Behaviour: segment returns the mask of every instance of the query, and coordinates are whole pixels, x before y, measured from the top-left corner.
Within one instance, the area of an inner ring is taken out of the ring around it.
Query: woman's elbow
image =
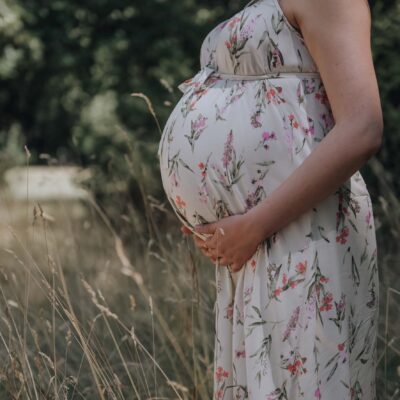
[[[358,150],[362,152],[363,156],[368,159],[378,152],[382,148],[384,126],[383,121],[382,114],[374,111],[365,113],[364,115],[357,118],[348,119],[348,129],[350,129],[353,134],[353,139],[357,144]]]
[[[369,150],[371,157],[375,154],[381,149],[383,141],[384,124],[382,116],[370,119],[367,125],[366,133],[369,137],[369,144],[370,142]]]

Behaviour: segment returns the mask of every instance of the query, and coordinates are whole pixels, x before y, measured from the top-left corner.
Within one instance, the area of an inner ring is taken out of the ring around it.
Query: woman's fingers
[[[199,225],[195,227],[195,231],[201,234],[214,234],[214,233],[216,229],[217,228],[215,223],[209,223],[211,224],[207,224]]]
[[[207,246],[210,248],[215,249],[219,247],[219,236],[217,232],[213,235],[213,236],[208,239],[206,239]]]
[[[217,263],[220,265],[228,265],[232,261],[228,258],[223,256],[220,251],[218,244],[218,241],[221,235],[220,229],[217,228],[214,232],[214,234],[211,234],[210,237],[204,240],[193,234],[193,240],[195,244],[201,251],[204,255],[210,259],[213,263]],[[186,236],[192,235],[193,233],[189,228],[184,225],[180,227],[182,233]]]
[[[201,250],[203,254],[209,258],[214,263],[218,263],[219,266],[226,266],[230,265],[233,271],[236,272],[241,269],[241,266],[237,263],[235,263],[232,257],[228,256],[217,255],[216,253],[209,249],[203,246],[204,247],[200,247]]]
[[[218,262],[217,261],[217,258],[211,254],[209,250],[207,248],[203,247],[202,246],[201,250],[203,254],[207,257],[214,263]]]
[[[185,235],[187,236],[192,234],[192,231],[184,225],[182,225],[181,228],[181,232]]]
[[[218,245],[218,241],[222,234],[223,233],[218,233],[219,229],[217,229],[212,237],[208,239],[203,240],[197,236],[192,236],[196,246],[201,250],[203,254],[209,258],[212,262],[217,263],[221,266],[232,265],[234,262],[234,257],[228,253],[228,255],[220,249]]]
[[[194,241],[197,247],[199,247],[201,249],[206,249],[207,247],[205,241],[201,239],[196,236],[194,236]]]
[[[203,248],[201,248],[202,253],[206,256],[206,257],[211,258],[211,257],[207,250]]]
[[[231,267],[233,272],[237,272],[244,266],[236,263],[232,264]]]
[[[231,258],[224,256],[219,256],[221,257],[216,257],[218,261],[218,264],[221,266],[226,266],[231,264],[232,262]]]
[[[212,255],[209,248],[207,247],[206,242],[206,241],[194,235],[193,238],[194,241],[196,246],[202,251],[204,255],[211,259],[214,263],[216,260],[215,256]],[[187,236],[192,235],[192,231],[184,225],[182,225],[180,229],[183,234]]]

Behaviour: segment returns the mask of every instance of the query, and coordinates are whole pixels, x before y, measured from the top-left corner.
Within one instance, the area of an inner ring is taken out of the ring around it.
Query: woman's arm
[[[247,213],[223,219],[215,223],[199,226],[196,230],[200,233],[211,234],[210,238],[205,241],[195,239],[197,245],[213,260],[220,256],[220,265],[230,265],[234,271],[239,270],[254,253],[259,243],[282,228],[331,194],[365,164],[368,159],[379,150],[382,141],[383,127],[383,120],[378,87],[373,64],[370,43],[370,31],[371,19],[368,3],[364,0],[339,0],[324,2],[317,0],[290,0],[293,4],[293,14],[300,28],[306,44],[320,72],[331,106],[336,124],[310,155],[274,192]]]

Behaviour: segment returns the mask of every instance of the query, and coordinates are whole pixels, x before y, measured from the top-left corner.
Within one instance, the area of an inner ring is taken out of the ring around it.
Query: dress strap
[[[288,19],[283,10],[280,4],[280,0],[272,0],[274,5],[287,27],[296,34],[299,39],[303,42],[304,42],[304,39],[300,30],[292,25],[292,24]]]

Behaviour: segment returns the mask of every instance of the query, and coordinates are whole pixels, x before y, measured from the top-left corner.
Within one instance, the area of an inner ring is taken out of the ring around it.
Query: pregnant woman
[[[214,376],[213,399],[296,400],[376,400],[375,382],[379,287],[375,230],[371,198],[359,170],[381,146],[383,126],[380,99],[370,48],[370,11],[366,0],[320,2],[313,0],[252,0],[234,15],[213,28],[203,40],[200,52],[201,71],[178,86],[183,95],[167,120],[159,146],[160,167],[164,189],[186,233],[194,233],[195,242],[215,264],[216,282]]]

